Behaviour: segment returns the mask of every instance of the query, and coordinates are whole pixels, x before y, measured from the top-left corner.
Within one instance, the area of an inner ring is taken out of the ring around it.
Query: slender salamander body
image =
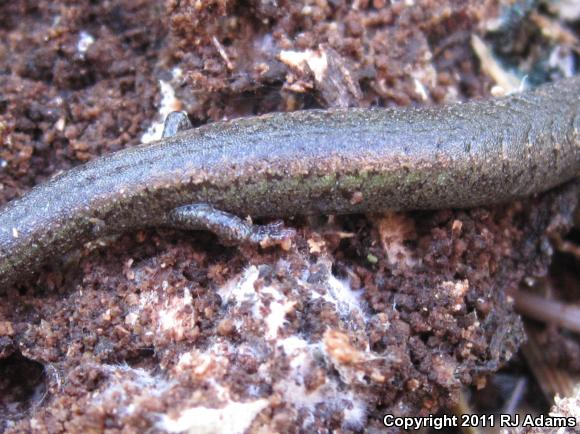
[[[66,172],[35,188],[21,198],[8,203],[0,212],[0,290],[34,271],[51,256],[56,256],[97,237],[145,227],[163,225],[187,228],[207,228],[234,240],[260,240],[262,235],[249,229],[241,219],[230,214],[253,217],[467,207],[497,203],[543,191],[578,176],[580,172],[580,80],[578,76],[507,97],[432,108],[315,110],[289,113],[278,113],[215,123],[195,129],[184,130],[184,119],[166,129],[165,137],[157,142],[128,149],[100,158]]]

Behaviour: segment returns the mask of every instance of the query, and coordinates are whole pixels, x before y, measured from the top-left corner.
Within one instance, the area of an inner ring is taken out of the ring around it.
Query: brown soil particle
[[[0,405],[0,432],[32,432],[255,432],[386,432],[381,423],[384,414],[428,415],[453,405],[464,385],[485,386],[487,377],[508,362],[524,339],[523,326],[506,291],[517,287],[524,277],[545,275],[552,253],[549,241],[569,229],[579,186],[572,184],[537,197],[497,207],[359,216],[286,219],[299,233],[290,249],[221,246],[212,234],[152,230],[96,241],[48,266],[31,285],[9,290],[0,303],[0,378]],[[480,73],[469,42],[500,11],[499,1],[261,0],[102,1],[34,1],[0,2],[0,202],[7,202],[54,174],[99,155],[155,138],[155,124],[169,109],[182,108],[198,124],[221,118],[310,107],[420,105],[444,103],[487,94],[490,81]]]

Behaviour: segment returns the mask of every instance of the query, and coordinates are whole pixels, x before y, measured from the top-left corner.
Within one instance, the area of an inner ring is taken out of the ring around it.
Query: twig
[[[521,377],[517,382],[510,396],[508,401],[504,405],[502,413],[512,415],[514,415],[520,403],[525,392],[527,386],[527,382],[525,377]]]
[[[572,255],[577,259],[580,259],[580,246],[576,243],[566,240],[565,240],[560,237],[554,238],[555,246],[558,251]]]
[[[530,318],[562,327],[574,332],[580,333],[580,308],[572,305],[545,298],[522,290],[519,290],[512,295],[514,296],[516,309],[522,314]]]
[[[475,414],[469,403],[468,399],[466,395],[466,390],[462,389],[459,394],[458,400],[456,401],[454,406],[451,409],[454,414],[461,420],[461,416],[468,414]],[[474,426],[468,426],[460,428],[463,434],[480,434],[480,430]]]
[[[528,341],[523,345],[522,350],[528,366],[532,372],[544,395],[550,404],[553,405],[555,396],[566,397],[573,395],[575,380],[567,371],[551,366],[547,360],[545,352],[542,348],[538,338],[539,333],[534,327],[526,326],[526,333],[528,337]]]

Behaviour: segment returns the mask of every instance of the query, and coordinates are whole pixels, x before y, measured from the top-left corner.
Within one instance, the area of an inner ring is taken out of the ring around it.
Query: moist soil
[[[525,337],[522,320],[515,312],[509,293],[527,279],[546,275],[554,251],[549,241],[566,233],[572,225],[578,186],[573,184],[522,201],[476,209],[286,219],[285,224],[299,230],[290,248],[225,247],[211,234],[154,229],[98,240],[47,265],[33,280],[4,290],[0,307],[0,427],[3,432],[326,432],[390,432],[381,426],[384,414],[424,416],[454,408],[463,389],[482,390],[498,370],[524,364],[517,352]],[[485,39],[500,55],[528,68],[531,80],[556,79],[559,72],[538,67],[553,47],[528,17],[536,13],[558,22],[552,11],[516,1],[510,8],[495,1],[418,0],[414,1],[326,0],[307,1],[239,0],[34,1],[0,2],[0,202],[5,204],[58,173],[102,155],[150,140],[168,110],[186,110],[195,126],[226,118],[310,108],[437,105],[490,96],[493,84],[471,46],[473,34]],[[547,340],[556,350],[565,339],[567,353],[555,351],[559,363],[578,359],[578,341],[551,329]]]

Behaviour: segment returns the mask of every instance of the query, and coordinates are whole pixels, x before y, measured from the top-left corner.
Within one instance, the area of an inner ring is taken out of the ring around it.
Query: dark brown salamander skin
[[[176,207],[188,204],[210,204],[217,209],[241,216],[283,216],[302,214],[350,213],[475,206],[501,202],[543,191],[578,176],[580,168],[580,76],[508,97],[433,108],[411,109],[350,109],[280,113],[216,123],[176,134],[152,144],[140,146],[100,158],[58,176],[4,207],[0,212],[0,290],[25,276],[47,260],[83,243],[101,236],[144,227],[169,224],[169,216]]]

